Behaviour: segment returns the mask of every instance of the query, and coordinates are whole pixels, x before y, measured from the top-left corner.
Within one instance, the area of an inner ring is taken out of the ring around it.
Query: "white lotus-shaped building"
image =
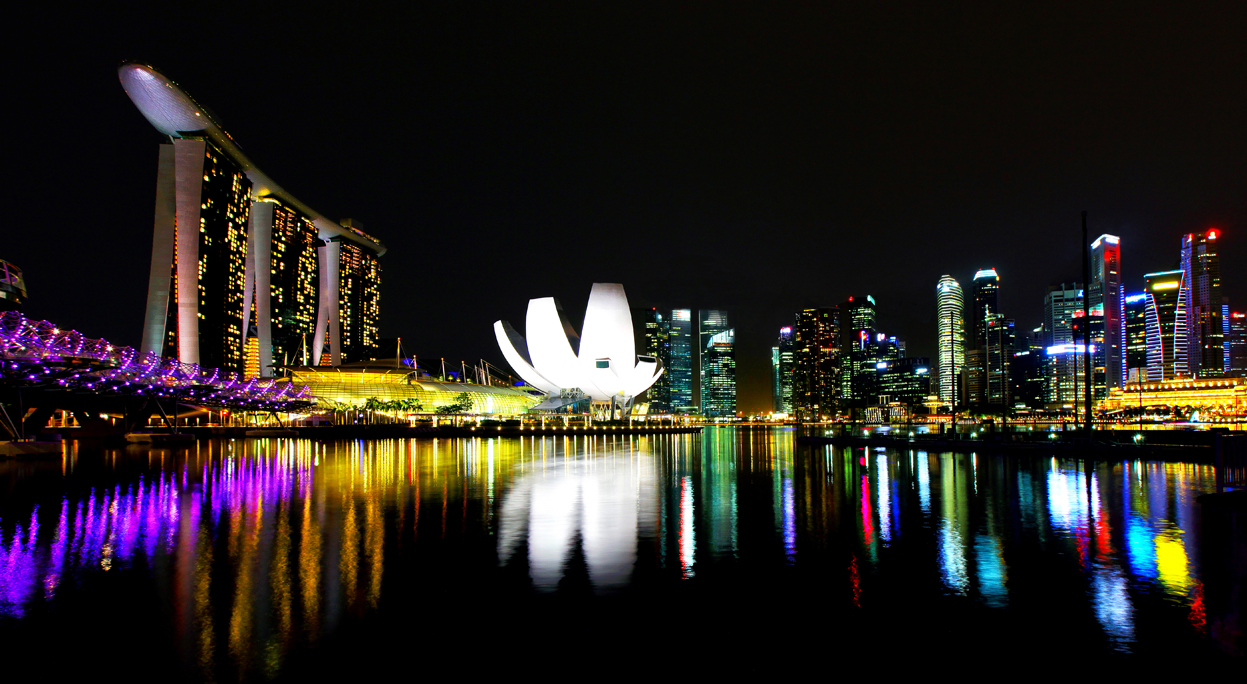
[[[636,354],[631,311],[622,285],[613,283],[595,283],[592,287],[580,337],[568,322],[558,302],[552,297],[531,299],[528,304],[525,326],[526,340],[506,321],[495,321],[494,328],[499,346],[508,363],[527,384],[556,396],[577,389],[595,401],[630,404],[632,399],[648,388],[661,376],[663,369],[655,357]]]

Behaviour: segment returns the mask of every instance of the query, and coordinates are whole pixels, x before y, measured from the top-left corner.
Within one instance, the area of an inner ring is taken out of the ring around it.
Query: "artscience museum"
[[[622,285],[613,283],[595,283],[592,287],[582,327],[582,334],[578,335],[556,300],[550,297],[530,299],[525,322],[525,335],[520,335],[509,322],[500,320],[494,323],[495,334],[502,353],[515,372],[529,385],[547,393],[547,398],[531,410],[538,412],[568,410],[586,403],[609,404],[611,414],[618,408],[625,416],[630,412],[635,398],[655,383],[664,371],[660,361],[653,356],[637,355],[630,308]]]

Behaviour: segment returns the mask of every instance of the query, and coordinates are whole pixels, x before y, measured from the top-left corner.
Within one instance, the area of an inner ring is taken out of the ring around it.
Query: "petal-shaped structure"
[[[610,283],[595,283],[592,288],[584,321],[582,338],[577,336],[554,298],[530,299],[526,317],[526,340],[504,321],[495,322],[495,335],[505,358],[515,371],[530,385],[549,393],[577,389],[597,401],[629,401],[653,384],[663,372],[661,365],[654,357],[637,357],[630,309],[622,285]]]

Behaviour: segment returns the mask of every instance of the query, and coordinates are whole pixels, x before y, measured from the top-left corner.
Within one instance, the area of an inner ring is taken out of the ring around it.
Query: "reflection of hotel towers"
[[[961,373],[965,364],[965,349],[963,319],[964,296],[961,286],[955,279],[948,275],[943,275],[937,284],[937,296],[939,393],[941,401],[953,403],[955,383],[954,373]]]
[[[309,363],[320,363],[325,342],[330,346],[325,358],[332,365],[375,357],[377,342],[379,267],[377,259],[386,248],[348,219],[339,224],[326,219],[280,188],[250,162],[220,125],[184,91],[150,66],[127,62],[118,71],[127,94],[151,124],[169,139],[159,151],[153,247],[142,349],[228,372],[239,372],[252,363],[264,375],[272,375],[272,366],[302,363],[304,338],[308,337]],[[255,360],[245,359],[246,337],[253,324],[258,338]]]

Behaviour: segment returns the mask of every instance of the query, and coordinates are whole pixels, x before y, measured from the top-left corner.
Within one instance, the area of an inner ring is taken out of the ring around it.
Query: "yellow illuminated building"
[[[1239,416],[1247,407],[1247,380],[1240,378],[1219,378],[1215,379],[1181,379],[1159,382],[1127,383],[1123,389],[1111,389],[1108,398],[1099,403],[1100,411],[1110,414],[1123,411],[1153,408],[1186,408],[1197,410],[1210,416]]]
[[[322,408],[331,408],[344,405],[361,406],[371,397],[382,401],[415,400],[421,404],[420,412],[434,412],[440,407],[456,403],[461,393],[467,393],[473,405],[466,413],[497,415],[522,415],[542,399],[517,388],[466,383],[430,381],[427,376],[419,376],[409,368],[395,368],[391,365],[384,366],[376,362],[361,362],[333,367],[305,367],[292,369],[291,381],[298,389],[306,385],[317,399],[317,405]]]

